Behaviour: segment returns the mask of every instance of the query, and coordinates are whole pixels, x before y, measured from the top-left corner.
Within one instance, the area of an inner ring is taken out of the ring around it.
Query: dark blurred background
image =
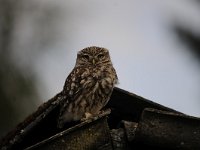
[[[120,81],[119,87],[142,96],[149,99],[187,114],[200,117],[200,74],[200,0],[194,0],[189,1],[185,0],[167,1],[151,0],[147,1],[143,0],[137,0],[133,1],[129,0],[122,1],[110,0],[109,2],[105,0],[101,1],[88,0],[84,1],[78,0],[59,0],[55,1],[51,0],[16,0],[0,0],[0,121],[0,138],[13,128],[28,115],[36,110],[38,106],[62,90],[65,79],[74,65],[77,51],[90,45],[102,46],[110,49],[111,56],[119,77]]]

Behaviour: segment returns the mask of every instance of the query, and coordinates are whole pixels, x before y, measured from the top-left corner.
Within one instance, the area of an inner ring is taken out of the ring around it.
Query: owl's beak
[[[93,66],[95,63],[95,59],[92,59]]]

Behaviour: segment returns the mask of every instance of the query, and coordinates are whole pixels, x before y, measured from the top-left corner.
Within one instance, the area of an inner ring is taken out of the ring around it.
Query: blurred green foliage
[[[195,58],[197,58],[197,61],[198,59],[200,63],[200,35],[197,33],[193,32],[190,30],[179,25],[180,26],[175,26],[175,31],[177,34],[180,40],[184,45],[188,47],[188,50],[190,50]]]
[[[15,19],[16,11],[17,6],[23,1],[19,0],[15,1],[11,0],[0,0],[0,121],[0,138],[13,128],[29,114],[35,110],[39,101],[39,95],[37,92],[35,84],[36,78],[32,72],[30,67],[30,70],[25,70],[30,73],[21,72],[23,71],[17,67],[17,63],[12,59],[11,54],[14,49],[12,46],[12,42],[13,32],[15,25]]]

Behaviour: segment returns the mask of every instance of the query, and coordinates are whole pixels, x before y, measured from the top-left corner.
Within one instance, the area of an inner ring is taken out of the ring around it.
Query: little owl
[[[112,93],[115,84],[117,83],[118,79],[116,72],[113,66],[109,55],[109,51],[106,49],[101,47],[91,46],[93,47],[88,47],[78,52],[75,67],[66,79],[62,93],[64,98],[64,100],[61,105],[60,113],[58,119],[58,128],[62,128],[66,122],[74,121],[78,121],[84,119],[86,119],[92,116],[99,114],[100,110],[106,105]]]

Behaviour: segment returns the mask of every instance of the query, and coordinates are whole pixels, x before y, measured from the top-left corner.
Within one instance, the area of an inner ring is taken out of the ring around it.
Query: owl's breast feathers
[[[98,90],[97,85],[99,85],[99,88],[107,93],[109,93],[109,89],[112,88],[113,88],[114,84],[116,84],[118,79],[114,68],[111,66],[107,66],[103,67],[77,67],[73,69],[73,70],[68,77],[65,82],[64,89],[64,93],[68,95],[70,97],[74,96],[78,93],[80,93],[83,89],[86,90],[88,89],[89,90],[95,91],[97,88]]]

